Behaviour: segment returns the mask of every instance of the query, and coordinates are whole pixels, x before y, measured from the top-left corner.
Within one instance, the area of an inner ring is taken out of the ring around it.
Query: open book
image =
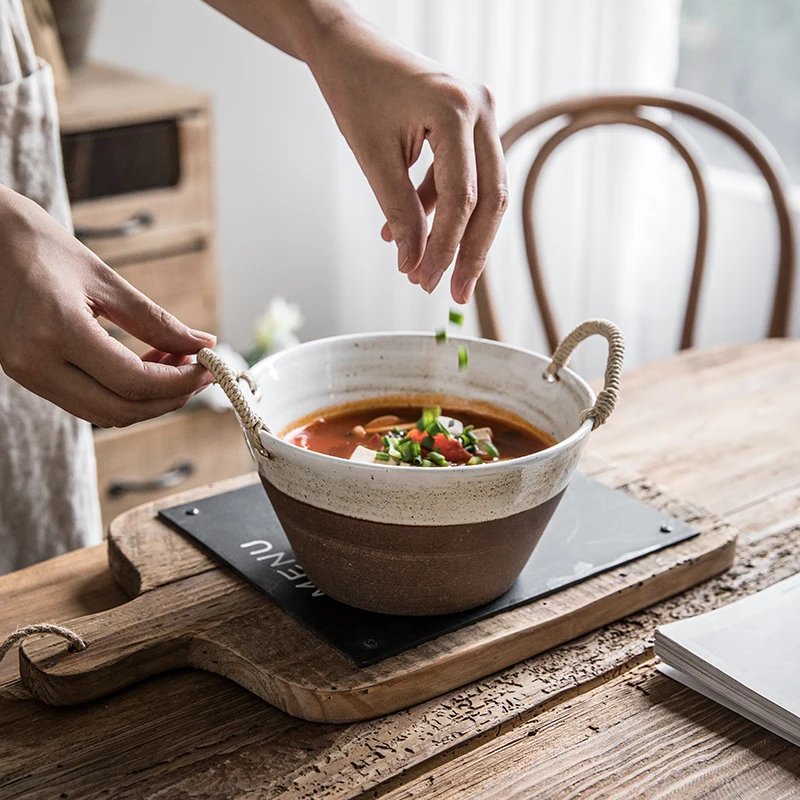
[[[705,614],[659,627],[655,634],[655,651],[662,661],[659,668],[662,672],[795,744],[800,747],[800,573],[753,595]]]

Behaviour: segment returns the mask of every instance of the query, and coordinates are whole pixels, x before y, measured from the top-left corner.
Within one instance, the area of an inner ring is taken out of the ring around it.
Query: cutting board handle
[[[51,636],[27,640],[20,648],[20,676],[25,687],[33,696],[51,705],[70,705],[97,699],[155,674],[189,665],[188,654],[193,635],[203,628],[208,612],[204,598],[199,597],[191,603],[191,592],[185,581],[161,587],[115,608],[67,622],[65,626],[80,636],[87,644],[86,650],[78,652],[71,651],[64,640]]]

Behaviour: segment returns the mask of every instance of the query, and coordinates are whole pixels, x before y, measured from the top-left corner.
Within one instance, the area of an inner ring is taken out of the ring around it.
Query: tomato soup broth
[[[554,438],[522,420],[513,422],[503,415],[454,408],[374,403],[357,409],[337,408],[321,412],[308,424],[299,424],[284,432],[281,438],[302,448],[344,459],[409,466],[469,466],[518,458],[538,452],[557,443]]]

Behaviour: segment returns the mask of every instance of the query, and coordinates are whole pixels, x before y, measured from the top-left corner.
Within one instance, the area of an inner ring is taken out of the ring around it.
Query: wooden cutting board
[[[157,510],[257,482],[253,475],[187,491],[137,508],[115,519],[109,530],[109,557],[112,574],[132,600],[118,607],[65,623],[85,639],[89,647],[80,653],[70,652],[63,641],[52,636],[27,640],[20,649],[20,675],[30,693],[53,705],[68,705],[99,698],[154,674],[187,666],[222,674],[290,714],[315,722],[345,722],[367,719],[399,710],[483,677],[680,592],[726,569],[734,559],[736,533],[730,526],[708,512],[675,499],[646,480],[630,476],[590,458],[583,461],[582,469],[610,486],[620,488],[664,512],[690,523],[701,534],[531,603],[448,634],[370,667],[360,668],[320,640],[259,593],[156,518]]]

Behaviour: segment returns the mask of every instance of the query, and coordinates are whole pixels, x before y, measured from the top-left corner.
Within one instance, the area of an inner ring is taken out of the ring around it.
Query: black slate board
[[[368,666],[454,630],[553,593],[590,577],[696,535],[697,531],[618,490],[577,473],[526,567],[513,587],[497,600],[468,612],[430,617],[406,617],[385,615],[353,609],[319,592],[303,573],[262,487],[255,485],[160,511],[160,517],[198,542],[327,643],[361,666]]]

